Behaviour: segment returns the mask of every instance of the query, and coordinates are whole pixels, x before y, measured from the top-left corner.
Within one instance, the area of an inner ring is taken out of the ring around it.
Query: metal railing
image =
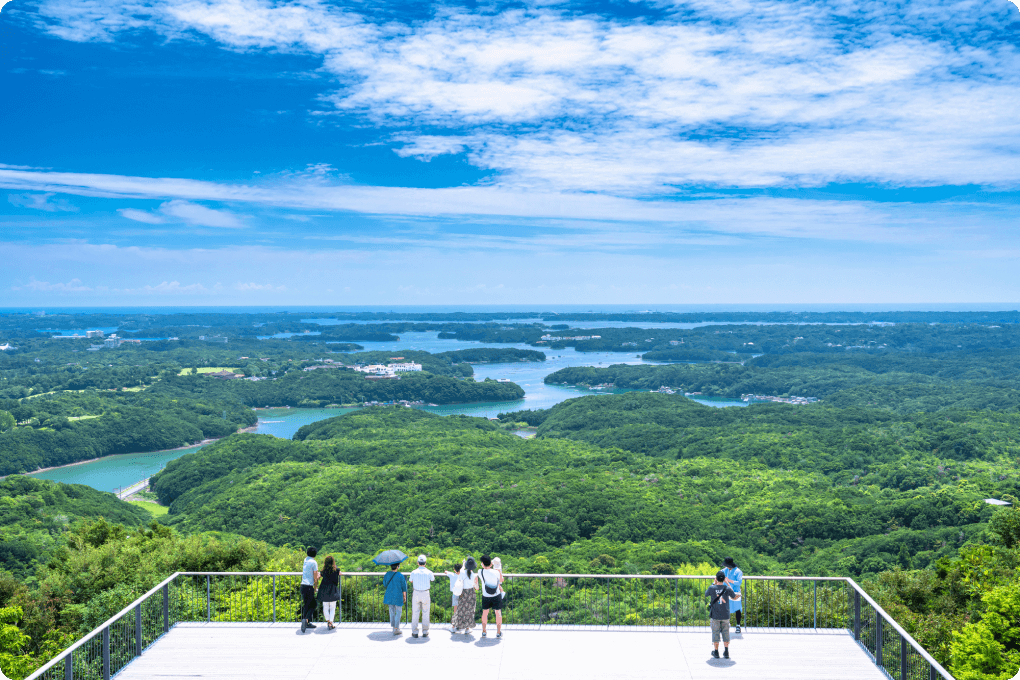
[[[29,676],[26,680],[108,680],[179,622],[300,622],[300,572],[177,572]],[[705,591],[714,579],[708,576],[672,576],[577,574],[506,574],[503,623],[512,626],[558,626],[596,630],[624,627],[634,630],[669,630],[702,629],[710,625]],[[742,585],[743,626],[747,631],[845,629],[869,656],[893,680],[954,680],[950,675],[858,585],[849,578],[747,576]],[[337,623],[381,623],[389,621],[381,576],[386,572],[343,572],[336,616]],[[432,623],[450,622],[452,611],[444,577],[438,574],[431,607]],[[410,607],[405,607],[403,620],[408,621]]]

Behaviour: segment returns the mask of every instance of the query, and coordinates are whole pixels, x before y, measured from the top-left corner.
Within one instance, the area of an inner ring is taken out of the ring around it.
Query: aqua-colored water
[[[644,364],[638,354],[608,353],[584,353],[569,348],[560,350],[546,350],[546,362],[520,362],[474,365],[475,379],[510,379],[525,390],[524,398],[516,401],[463,404],[421,408],[441,415],[462,414],[481,417],[495,417],[498,413],[529,409],[544,409],[571,398],[589,395],[615,393],[624,390],[592,391],[585,388],[544,384],[544,378],[554,371],[571,366],[609,366],[613,364]],[[68,483],[85,484],[101,490],[111,492],[146,478],[161,469],[169,461],[198,450],[201,445],[180,450],[114,455],[90,462],[33,474],[35,477]],[[348,412],[355,409],[284,409],[258,409],[259,421],[255,432],[289,439],[301,426]],[[491,344],[440,339],[437,332],[422,333],[403,333],[399,342],[360,342],[366,349],[394,352],[407,349],[422,350],[435,353],[464,348],[485,347],[535,349],[523,344]],[[746,406],[745,402],[725,399],[695,398],[698,402],[713,406]]]
[[[113,492],[147,478],[161,469],[170,461],[200,449],[201,445],[179,450],[124,454],[109,456],[93,461],[32,474],[33,477],[71,484],[84,484],[103,491]]]

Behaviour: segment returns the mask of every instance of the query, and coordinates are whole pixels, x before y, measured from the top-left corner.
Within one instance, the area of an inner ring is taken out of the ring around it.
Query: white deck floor
[[[749,632],[732,638],[730,660],[711,658],[710,632],[586,631],[517,627],[505,630],[503,639],[494,639],[494,625],[484,640],[477,627],[471,635],[452,635],[447,626],[433,626],[429,638],[412,638],[408,628],[397,638],[387,626],[344,625],[331,632],[322,625],[302,636],[296,624],[212,624],[180,624],[119,673],[118,680],[193,678],[299,680],[394,677],[415,680],[483,679],[488,680],[584,679],[715,680],[880,680],[886,677],[845,631]]]

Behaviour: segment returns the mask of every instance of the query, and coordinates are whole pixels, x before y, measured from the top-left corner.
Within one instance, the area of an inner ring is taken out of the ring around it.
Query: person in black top
[[[321,584],[318,591],[317,598],[322,604],[324,618],[329,628],[334,630],[334,619],[337,603],[340,599],[340,577],[342,573],[337,569],[334,557],[330,555],[325,558],[323,567],[320,573],[321,577]]]
[[[729,652],[730,633],[729,629],[730,609],[729,600],[739,601],[741,596],[733,590],[726,582],[726,574],[720,570],[716,575],[716,580],[707,590],[705,594],[709,599],[712,640],[714,647],[711,657],[720,658],[718,649],[721,638],[724,643],[724,651],[723,658],[730,659]]]

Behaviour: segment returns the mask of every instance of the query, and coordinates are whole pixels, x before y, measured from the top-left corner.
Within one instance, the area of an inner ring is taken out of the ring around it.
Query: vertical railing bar
[[[818,594],[818,582],[813,580],[814,602],[814,629],[818,629],[818,600],[817,602]]]
[[[73,665],[74,649],[65,656],[65,661],[64,674],[65,680],[73,680],[74,675],[73,672]]]
[[[108,626],[103,629],[102,638],[102,666],[103,680],[110,680],[110,628]]]
[[[277,613],[276,609],[277,599],[277,576],[273,575],[273,589],[272,612],[272,619],[275,624],[277,621]]]
[[[907,645],[906,639],[900,634],[900,676],[901,680],[907,680],[908,676]]]
[[[207,575],[206,579],[207,611],[207,622],[211,622],[211,598],[210,594],[211,584],[211,577]]]
[[[876,665],[881,666],[883,665],[883,656],[882,652],[883,642],[883,623],[882,618],[879,612],[875,610],[876,641],[875,640],[876,650]]]
[[[135,638],[136,642],[135,649],[135,656],[141,656],[143,648],[142,631],[142,620],[141,603],[135,607]]]
[[[861,641],[861,600],[859,591],[855,589],[853,590],[854,598],[854,637],[855,641]]]

